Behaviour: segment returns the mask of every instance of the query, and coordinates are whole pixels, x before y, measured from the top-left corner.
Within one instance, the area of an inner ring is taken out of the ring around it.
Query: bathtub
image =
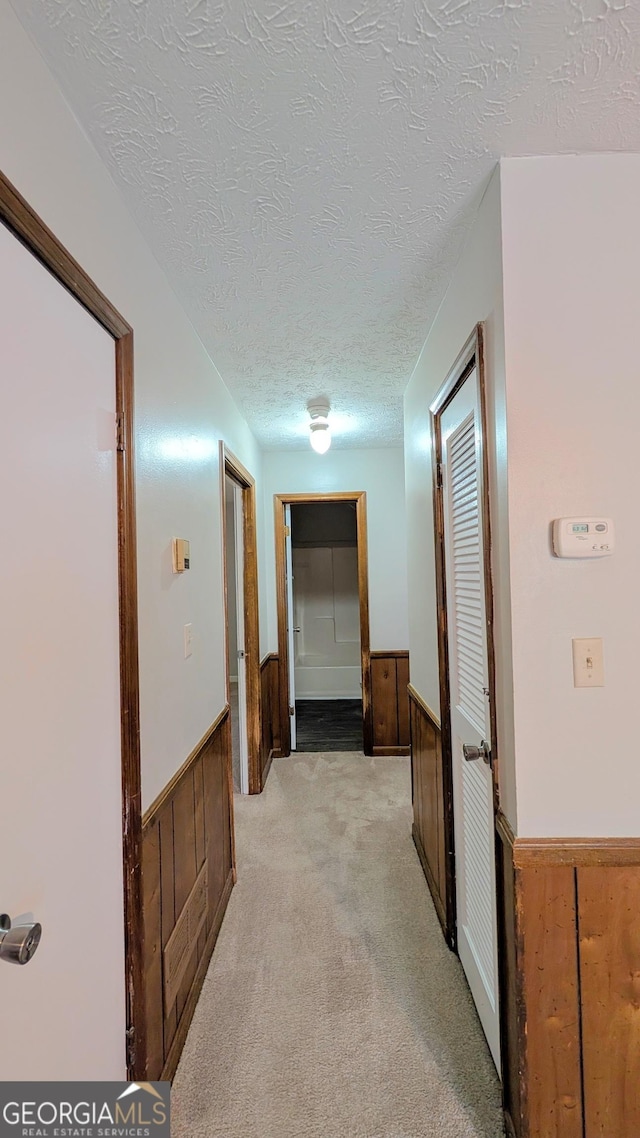
[[[334,651],[330,657],[317,654],[300,655],[296,661],[295,668],[295,689],[296,699],[344,699],[349,698],[362,699],[361,667],[359,663],[355,665],[351,662],[354,658],[354,644],[335,645],[335,648],[344,648],[344,653]]]

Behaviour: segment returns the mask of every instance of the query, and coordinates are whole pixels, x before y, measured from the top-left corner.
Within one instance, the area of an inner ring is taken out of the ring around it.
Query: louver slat
[[[485,667],[482,552],[477,481],[475,423],[472,415],[449,444],[448,452],[449,518],[451,541],[451,575],[454,613],[453,700],[482,735],[486,735]],[[487,840],[492,807],[488,788],[490,784],[479,764],[462,762],[462,838],[464,845],[464,892],[465,934],[490,998],[495,989],[492,917],[492,873],[490,844]]]
[[[485,728],[483,615],[482,606],[482,573],[477,484],[475,423],[472,416],[451,442],[448,453],[450,509],[453,597],[456,615],[454,667],[455,677],[455,701],[482,734]]]

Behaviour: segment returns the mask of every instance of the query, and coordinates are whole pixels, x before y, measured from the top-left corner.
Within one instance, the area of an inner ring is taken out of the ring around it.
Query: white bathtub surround
[[[293,549],[295,626],[301,630],[296,633],[295,677],[297,699],[328,699],[361,698],[360,623],[356,546],[323,545],[315,547],[299,547]]]

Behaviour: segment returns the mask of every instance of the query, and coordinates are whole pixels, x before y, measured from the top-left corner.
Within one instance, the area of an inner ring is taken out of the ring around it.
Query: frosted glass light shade
[[[315,452],[319,454],[325,454],[328,450],[331,444],[331,437],[328,422],[313,421],[310,426],[310,443]]]

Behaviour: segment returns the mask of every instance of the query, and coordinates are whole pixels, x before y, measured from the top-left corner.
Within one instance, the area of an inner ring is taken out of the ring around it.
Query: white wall
[[[504,333],[502,291],[500,177],[497,170],[487,187],[468,241],[405,393],[405,443],[410,635],[411,682],[437,716],[440,710],[437,635],[430,423],[430,404],[479,320],[485,322],[487,395],[489,428],[487,444],[491,470],[490,485],[492,508],[496,646],[498,734],[502,806],[513,825],[516,821],[511,685],[508,529],[506,479]]]
[[[534,835],[634,836],[640,833],[640,773],[629,716],[638,701],[640,527],[638,523],[640,376],[638,345],[640,238],[640,155],[595,155],[591,156],[505,160],[502,164],[504,277],[508,406],[514,692],[519,834]],[[554,517],[595,513],[614,517],[618,547],[612,558],[594,561],[558,560],[551,555],[549,526]],[[573,688],[571,638],[600,635],[604,640],[605,688]]]
[[[343,491],[367,491],[370,623],[371,649],[405,649],[408,644],[407,592],[406,583],[406,530],[404,496],[403,451],[395,448],[366,449],[346,451],[331,450],[324,456],[317,455],[309,448],[304,451],[266,452],[263,456],[263,475],[266,527],[266,585],[270,606],[268,634],[269,651],[277,651],[277,619],[275,607],[275,551],[273,515],[273,495],[279,493],[325,493]]]
[[[225,703],[223,616],[218,441],[222,436],[257,480],[260,475],[260,455],[254,439],[121,200],[107,172],[64,101],[52,77],[6,2],[0,9],[0,167],[135,329],[135,358],[140,611],[140,646],[143,806],[149,805],[205,732]],[[174,535],[191,539],[191,570],[180,577],[172,576],[170,544]],[[183,625],[193,624],[194,642],[192,658],[183,659]],[[264,521],[259,516],[259,542],[264,540]],[[265,603],[260,617],[266,630]]]

